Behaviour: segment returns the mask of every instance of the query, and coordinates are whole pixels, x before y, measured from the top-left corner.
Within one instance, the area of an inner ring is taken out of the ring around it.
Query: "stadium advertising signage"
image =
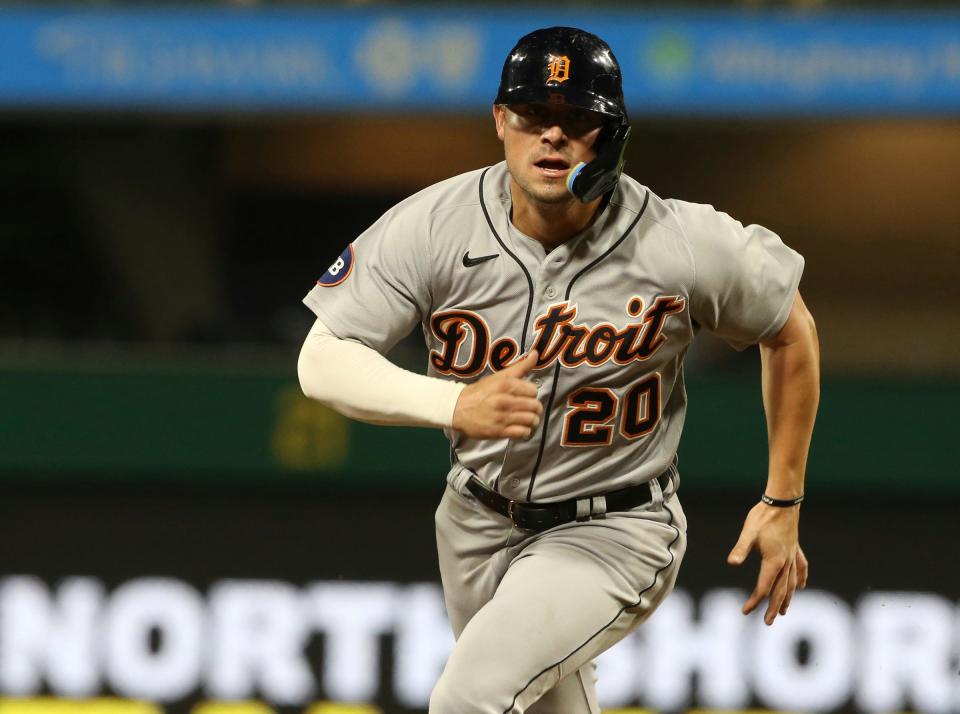
[[[0,504],[0,709],[3,714],[271,714],[409,714],[423,712],[452,645],[437,576],[432,514],[439,496],[364,490],[355,493],[232,489],[8,489]],[[734,570],[724,563],[751,499],[699,497],[693,489],[684,502],[690,543],[675,591],[646,624],[598,660],[601,700],[607,708],[663,711],[767,709],[820,712],[960,712],[959,577],[946,552],[960,537],[953,501],[849,501],[812,498],[802,507],[801,536],[812,566],[809,590],[798,592],[788,614],[767,628],[757,616],[744,617],[739,610],[756,576],[756,561]],[[88,703],[83,713],[68,708],[74,699]]]
[[[638,113],[702,113],[737,114],[956,113],[960,107],[960,17],[954,13],[819,12],[815,14],[651,11],[552,9],[547,19],[538,11],[503,8],[495,14],[407,7],[314,9],[268,8],[96,8],[6,9],[0,12],[0,67],[16,67],[16,72],[0,72],[0,106],[186,110],[375,110],[404,109],[489,110],[502,61],[518,37],[545,24],[583,26],[607,39],[624,67],[625,94]]]
[[[5,697],[35,697],[44,692],[67,698],[94,697],[108,692],[122,699],[151,702],[170,711],[182,711],[198,701],[261,701],[270,707],[308,710],[319,701],[369,705],[370,711],[423,712],[452,645],[439,586],[431,583],[317,581],[300,586],[279,580],[219,580],[203,591],[177,578],[144,575],[109,590],[97,576],[74,576],[52,585],[26,574],[0,581],[0,683]],[[958,605],[937,594],[918,592],[870,592],[853,604],[825,589],[798,593],[788,616],[767,628],[759,616],[745,618],[739,613],[745,592],[714,588],[697,595],[683,589],[673,594],[645,626],[598,659],[601,702],[608,707],[641,706],[667,712],[693,707],[728,710],[759,706],[788,711],[888,711],[949,712],[960,708],[956,658],[958,650]]]

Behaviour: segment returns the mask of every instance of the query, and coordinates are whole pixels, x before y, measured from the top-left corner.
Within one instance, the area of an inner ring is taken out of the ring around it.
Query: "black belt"
[[[538,532],[576,520],[584,521],[599,517],[608,512],[627,511],[652,501],[651,482],[599,494],[552,503],[523,502],[514,501],[485,487],[476,476],[472,476],[465,486],[483,504],[511,520],[516,527],[530,531]],[[663,492],[669,485],[672,467],[655,478]]]

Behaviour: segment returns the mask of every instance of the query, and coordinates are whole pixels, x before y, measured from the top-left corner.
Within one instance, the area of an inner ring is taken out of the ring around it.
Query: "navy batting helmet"
[[[495,104],[556,103],[568,104],[626,120],[620,67],[611,49],[603,40],[589,32],[570,27],[551,27],[531,32],[520,39],[505,61]]]

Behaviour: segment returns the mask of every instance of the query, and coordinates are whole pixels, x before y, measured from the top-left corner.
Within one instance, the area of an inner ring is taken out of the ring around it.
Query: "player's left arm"
[[[815,323],[798,292],[787,321],[775,336],[760,343],[763,400],[767,423],[769,454],[768,478],[765,493],[773,499],[793,499],[803,495],[806,464],[819,398],[819,345]],[[770,597],[764,619],[767,625],[772,624],[778,614],[785,615],[797,587],[805,587],[808,575],[808,563],[798,541],[799,506],[775,507],[760,502],[749,512],[737,543],[727,558],[730,565],[741,565],[752,549],[758,549],[762,559],[756,586],[743,608],[744,614],[751,613],[764,598]]]

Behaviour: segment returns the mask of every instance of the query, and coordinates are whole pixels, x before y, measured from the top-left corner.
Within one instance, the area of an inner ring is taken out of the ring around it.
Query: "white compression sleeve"
[[[304,395],[327,404],[346,416],[370,423],[413,426],[451,427],[457,399],[465,385],[414,373],[393,364],[375,350],[359,343],[338,338],[318,319],[311,329],[300,352],[297,370]]]

